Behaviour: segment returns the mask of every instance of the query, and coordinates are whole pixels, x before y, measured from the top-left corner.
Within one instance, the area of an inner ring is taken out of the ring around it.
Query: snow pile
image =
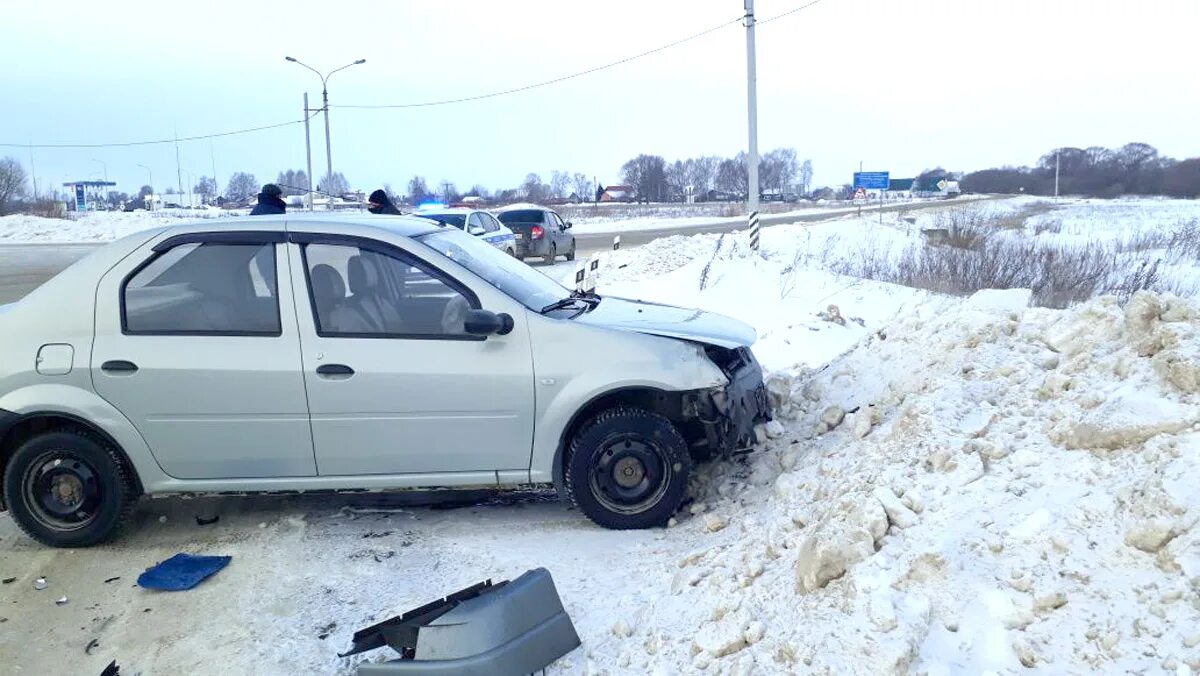
[[[660,601],[642,608],[589,652],[620,671],[676,673],[684,666],[724,673],[951,673],[1037,669],[1048,674],[1200,669],[1200,488],[1194,480],[1200,467],[1200,395],[1198,389],[1200,310],[1189,301],[1141,293],[1123,308],[1104,298],[1070,310],[1027,309],[1028,291],[984,292],[968,300],[930,299],[817,372],[801,369],[771,374],[772,398],[782,425],[772,426],[773,441],[743,464],[716,463],[695,476],[697,500],[675,534],[680,550]]]
[[[11,243],[71,243],[111,241],[130,234],[162,225],[171,225],[190,220],[224,217],[243,213],[214,209],[177,210],[173,209],[153,212],[118,212],[114,211],[88,212],[71,219],[54,219],[21,214],[0,217],[0,244]]]
[[[807,225],[797,224],[773,227],[762,231],[762,252],[750,255],[746,233],[664,237],[636,249],[603,253],[596,288],[603,294],[698,308],[737,318],[757,328],[756,354],[767,368],[779,369],[801,364],[812,366],[824,364],[885,323],[903,309],[928,296],[924,291],[833,274],[820,267],[821,259],[846,238],[904,237],[899,231],[869,223],[864,219]],[[570,287],[574,282],[573,273],[561,280]]]

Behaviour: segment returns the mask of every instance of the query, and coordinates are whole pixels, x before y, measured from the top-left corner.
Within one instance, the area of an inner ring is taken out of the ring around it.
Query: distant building
[[[606,187],[600,197],[599,201],[604,202],[633,202],[635,198],[635,192],[633,187],[625,185],[613,185]]]
[[[916,179],[912,178],[905,179],[890,179],[888,188],[885,194],[887,198],[895,199],[912,197],[913,185]]]

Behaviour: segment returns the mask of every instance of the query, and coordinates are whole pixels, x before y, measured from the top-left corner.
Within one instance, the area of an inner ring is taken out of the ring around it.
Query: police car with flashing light
[[[433,220],[457,228],[477,237],[511,256],[516,256],[514,233],[488,212],[460,207],[442,207],[420,207],[412,215]]]

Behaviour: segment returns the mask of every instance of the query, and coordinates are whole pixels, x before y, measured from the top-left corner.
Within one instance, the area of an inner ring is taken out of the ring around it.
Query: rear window
[[[502,212],[498,215],[500,221],[505,224],[515,224],[530,223],[539,224],[543,223],[543,212],[539,210],[514,210]]]
[[[437,221],[446,225],[455,227],[459,229],[465,229],[466,216],[462,214],[419,214],[420,216]]]

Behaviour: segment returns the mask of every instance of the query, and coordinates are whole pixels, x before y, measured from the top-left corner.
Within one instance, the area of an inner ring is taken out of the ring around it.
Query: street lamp
[[[332,169],[329,112],[328,96],[327,91],[327,80],[335,73],[355,65],[359,65],[365,63],[366,59],[359,59],[351,63],[324,74],[308,65],[290,56],[285,56],[285,60],[289,62],[295,63],[317,74],[320,78],[322,82],[323,109],[325,120],[325,124],[327,159],[327,176],[332,177]],[[313,177],[308,177],[312,181]]]
[[[104,179],[107,184],[108,180],[107,169],[106,163],[101,160],[93,158],[91,161],[99,163],[102,165],[104,173]]]

